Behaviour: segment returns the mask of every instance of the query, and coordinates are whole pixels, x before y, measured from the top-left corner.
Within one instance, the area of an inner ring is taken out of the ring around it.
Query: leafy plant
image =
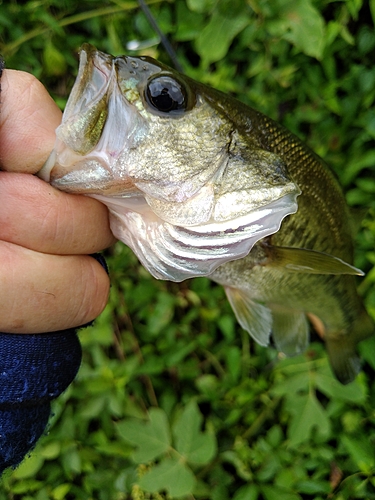
[[[95,325],[80,332],[85,358],[77,379],[55,403],[49,431],[23,465],[1,478],[0,499],[45,500],[79,499],[119,500],[123,499],[300,500],[375,498],[375,385],[373,380],[375,344],[373,337],[360,345],[364,369],[355,382],[344,388],[332,377],[322,344],[314,341],[304,355],[282,360],[275,351],[254,345],[235,321],[222,289],[204,278],[178,284],[154,281],[124,245],[116,244],[107,254],[112,284],[110,303]],[[370,208],[363,221],[357,215],[356,264],[368,273],[359,286],[369,311],[375,319],[375,203],[374,199],[375,73],[373,66],[375,5],[373,1],[267,0],[155,0],[148,2],[153,14],[173,45],[187,75],[228,92],[284,124],[303,139],[332,166],[345,189],[348,202],[354,208]],[[86,41],[111,54],[147,54],[171,64],[137,2],[121,0],[82,0],[32,0],[3,3],[0,11],[1,49],[8,66],[32,72],[43,82],[63,109],[77,70],[77,49]]]

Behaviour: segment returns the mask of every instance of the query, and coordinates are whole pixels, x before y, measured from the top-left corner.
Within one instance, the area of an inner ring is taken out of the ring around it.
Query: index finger
[[[63,193],[33,175],[0,172],[0,198],[1,202],[0,219],[0,239],[18,245],[40,252],[55,254],[84,254],[97,252],[112,245],[115,240],[110,230],[107,207],[90,197]]]

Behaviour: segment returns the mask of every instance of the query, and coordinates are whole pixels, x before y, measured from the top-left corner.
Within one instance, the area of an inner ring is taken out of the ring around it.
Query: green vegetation
[[[119,243],[107,253],[113,287],[109,305],[93,327],[80,332],[85,358],[77,379],[55,403],[49,431],[28,460],[2,480],[0,499],[45,500],[49,499],[150,500],[168,499],[227,500],[375,499],[375,339],[362,343],[363,370],[354,383],[343,387],[331,376],[323,346],[314,342],[303,356],[281,360],[274,350],[257,347],[235,321],[222,289],[204,278],[176,284],[153,280],[128,249]],[[356,264],[368,274],[358,282],[369,311],[375,319],[375,66],[375,1],[355,0],[153,0],[148,3],[163,32],[168,36],[187,75],[230,93],[278,120],[301,137],[332,166],[344,187],[349,204],[359,213],[369,207],[366,217],[353,215],[358,228]],[[149,54],[171,64],[136,1],[124,0],[26,0],[9,0],[0,7],[0,49],[9,67],[28,71],[40,78],[62,108],[77,72],[77,49],[86,41],[109,53]],[[139,41],[140,51],[129,50],[129,41]]]

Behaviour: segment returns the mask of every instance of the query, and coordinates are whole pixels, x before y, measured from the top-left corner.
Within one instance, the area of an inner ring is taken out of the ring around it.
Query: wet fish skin
[[[224,286],[233,308],[240,307],[244,296],[247,301],[246,308],[247,315],[242,324],[263,345],[268,344],[269,334],[265,325],[272,329],[272,336],[277,348],[289,355],[297,354],[307,348],[309,335],[309,319],[316,325],[316,317],[322,324],[320,333],[324,338],[333,371],[343,384],[351,382],[359,370],[360,362],[356,352],[356,344],[374,333],[374,323],[368,315],[356,290],[356,277],[349,274],[314,274],[302,269],[297,272],[285,271],[292,262],[296,261],[295,248],[313,250],[337,257],[348,263],[353,264],[353,240],[349,223],[350,215],[339,184],[325,162],[292,134],[281,126],[260,113],[256,112],[252,122],[257,124],[257,132],[263,147],[280,155],[292,177],[303,192],[298,199],[298,212],[285,219],[279,231],[259,243],[244,259],[227,263],[215,271],[210,278]],[[257,304],[267,304],[272,316],[267,319],[261,315],[262,326],[255,321]],[[277,257],[276,248],[284,248],[284,259]],[[295,331],[294,335],[286,335],[285,328]],[[238,297],[239,290],[242,296]]]
[[[348,222],[349,215],[340,186],[327,165],[295,136],[264,115],[232,98],[192,80],[149,58],[112,58],[85,44],[82,50],[80,72],[67,106],[55,149],[40,176],[60,189],[94,196],[110,207],[112,231],[136,252],[141,261],[155,277],[179,281],[190,276],[206,275],[223,286],[240,324],[262,345],[268,345],[271,333],[277,348],[291,356],[306,349],[311,321],[324,338],[333,370],[342,384],[352,381],[360,368],[355,344],[373,334],[374,326],[356,291],[355,274],[362,274],[353,267],[353,244]],[[149,84],[157,75],[165,75],[185,89],[186,106],[174,113],[158,113],[147,99]]]

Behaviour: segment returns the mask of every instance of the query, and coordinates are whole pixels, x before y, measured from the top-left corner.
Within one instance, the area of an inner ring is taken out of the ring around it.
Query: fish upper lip
[[[56,133],[58,139],[76,153],[85,155],[94,149],[100,137],[107,118],[108,97],[111,93],[112,88],[116,85],[116,73],[112,57],[98,51],[89,45],[85,43],[80,52],[80,63],[77,78],[66,105],[61,125],[57,128]]]
[[[136,137],[137,129],[132,127],[133,113],[137,113],[129,103],[125,113],[123,104],[124,100],[117,81],[117,71],[115,65],[115,58],[108,56],[85,44],[81,50],[80,65],[77,81],[68,100],[61,125],[56,130],[57,139],[53,151],[38,175],[44,180],[65,190],[71,187],[71,192],[75,191],[73,183],[79,183],[83,187],[85,180],[84,170],[87,181],[96,179],[93,169],[94,162],[99,167],[104,180],[112,184],[116,183],[114,166],[118,159],[132,144]],[[99,137],[91,141],[86,137],[91,136],[91,129],[96,127],[95,117],[103,121],[97,132]],[[130,179],[128,172],[123,172],[122,179],[129,177],[124,183],[134,186],[134,181]],[[103,113],[103,107],[116,118],[109,121]],[[138,116],[136,125],[142,129],[146,126],[142,118]],[[119,126],[123,129],[123,134],[117,134]],[[95,184],[99,185],[99,172]],[[85,169],[87,162],[92,164]],[[82,182],[78,177],[82,174]]]

